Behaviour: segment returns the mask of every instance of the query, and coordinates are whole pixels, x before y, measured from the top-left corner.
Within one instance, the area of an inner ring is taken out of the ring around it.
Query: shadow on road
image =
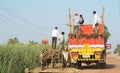
[[[81,69],[98,69],[97,65],[95,64],[91,65],[85,65],[80,68]],[[116,67],[115,64],[106,64],[106,67],[104,68],[99,68],[102,69],[112,69]]]
[[[112,69],[116,67],[115,64],[107,64],[106,67],[106,69]]]

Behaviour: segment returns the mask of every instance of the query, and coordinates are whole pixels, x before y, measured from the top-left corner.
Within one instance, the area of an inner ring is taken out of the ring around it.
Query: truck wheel
[[[71,67],[74,68],[76,68],[76,64],[75,63],[71,63]]]
[[[97,68],[100,69],[100,63],[97,63]]]
[[[106,67],[106,63],[97,63],[97,68],[100,69],[102,68],[103,69],[107,68]]]
[[[76,68],[79,69],[81,68],[81,62],[79,61],[77,61]]]
[[[106,63],[101,63],[101,68],[105,69],[106,67]]]

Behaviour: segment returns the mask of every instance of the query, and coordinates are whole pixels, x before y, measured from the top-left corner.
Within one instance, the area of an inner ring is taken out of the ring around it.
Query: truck
[[[105,68],[106,64],[106,49],[105,45],[106,43],[104,33],[104,24],[98,24],[98,28],[97,33],[95,33],[92,27],[94,25],[90,24],[82,24],[84,25],[80,25],[78,30],[76,31],[78,32],[73,33],[69,33],[68,36],[68,49],[70,53],[70,62],[71,66],[78,67],[76,68],[80,68],[82,67],[82,63],[84,63],[88,65],[92,63],[96,63],[97,68]]]

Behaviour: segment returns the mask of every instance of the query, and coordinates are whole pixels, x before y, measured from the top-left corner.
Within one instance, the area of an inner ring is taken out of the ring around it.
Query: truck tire
[[[106,63],[97,63],[97,68],[100,69],[105,69],[106,67]]]
[[[74,68],[76,68],[76,64],[75,63],[71,63],[71,67]]]
[[[101,63],[101,68],[104,69],[106,68],[106,63]]]
[[[79,61],[77,61],[76,66],[77,69],[80,69],[81,67],[81,62]]]

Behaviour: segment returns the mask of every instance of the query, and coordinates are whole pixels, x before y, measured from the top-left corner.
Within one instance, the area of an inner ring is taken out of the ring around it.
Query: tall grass
[[[27,45],[21,44],[17,44],[15,45],[4,45],[0,46],[0,73],[24,73],[25,66],[26,66],[30,69],[32,69],[36,67],[39,67],[40,65],[40,52],[42,48],[43,50],[44,46],[36,44],[37,45]]]

